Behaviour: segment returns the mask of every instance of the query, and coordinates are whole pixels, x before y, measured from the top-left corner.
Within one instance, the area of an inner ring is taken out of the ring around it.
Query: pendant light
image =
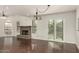
[[[36,8],[36,12],[34,18],[35,16],[36,21],[37,20],[41,19],[41,15],[40,17],[39,13],[44,13],[49,9],[50,5],[47,5],[47,8],[42,11],[41,11]]]

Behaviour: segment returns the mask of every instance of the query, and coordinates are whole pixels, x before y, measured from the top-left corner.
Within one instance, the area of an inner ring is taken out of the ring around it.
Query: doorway
[[[63,41],[63,19],[52,19],[48,21],[48,40],[51,41]]]

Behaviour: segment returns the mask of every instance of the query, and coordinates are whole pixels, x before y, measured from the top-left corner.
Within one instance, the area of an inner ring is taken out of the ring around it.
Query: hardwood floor
[[[75,44],[67,43],[54,42],[44,41],[46,40],[42,40],[30,39],[32,40],[26,39],[28,40],[24,39],[17,39],[16,37],[12,37],[12,44],[6,45],[4,45],[4,41],[6,37],[2,37],[1,39],[0,37],[0,53],[78,53],[78,50],[76,45]]]

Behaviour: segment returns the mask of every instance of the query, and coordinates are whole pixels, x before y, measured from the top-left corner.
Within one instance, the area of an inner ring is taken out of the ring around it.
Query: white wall
[[[76,43],[79,49],[79,36],[78,25],[79,13],[79,7],[77,7],[76,12]]]
[[[35,34],[31,34],[33,35],[32,38],[37,39],[48,40],[48,20],[53,19],[63,19],[64,23],[64,42],[66,42],[75,43],[76,41],[76,18],[75,11],[70,11],[72,12],[66,12],[55,14],[50,15],[46,15],[42,16],[42,20],[39,20],[37,24],[37,32]],[[20,21],[21,25],[25,26],[30,25],[32,25],[32,18],[26,17],[21,17],[17,16],[19,17],[11,17],[10,19],[12,20],[13,28],[13,36],[16,36],[17,34],[16,25],[16,21]],[[5,20],[1,19],[0,20],[0,37],[5,36],[4,31],[4,26]]]
[[[13,28],[12,32],[13,32],[11,36],[15,35],[14,34],[14,30],[15,30],[14,26],[15,26],[15,22],[10,18],[5,19],[1,18],[0,19],[0,37],[6,36],[4,30],[4,25],[6,21],[7,20],[11,20],[12,24],[13,25],[14,25],[13,27],[12,30]]]
[[[48,21],[44,19],[40,20],[38,20],[37,23],[37,29],[36,33],[32,33],[32,38],[35,39],[47,40],[48,38]]]
[[[17,34],[17,26],[16,22],[19,21],[20,21],[21,24],[19,25],[24,26],[31,26],[32,24],[31,19],[27,17],[8,17],[5,19],[0,18],[0,37],[8,36],[5,34],[4,29],[4,25],[6,21],[7,20],[11,20],[12,24],[12,35],[8,35],[11,36],[16,36]],[[4,39],[4,44],[5,46],[10,45],[11,46],[13,41],[14,40],[10,37],[7,38],[7,37]]]
[[[12,28],[13,26],[12,31],[12,35],[9,36],[16,36],[17,34],[17,26],[16,22],[19,21],[20,21],[20,25],[23,26],[32,26],[31,18],[27,17],[23,17],[19,16],[21,17],[18,16],[16,17],[8,17],[5,19],[0,18],[0,37],[6,36],[4,32],[4,24],[6,21],[7,20],[11,20],[12,24]]]
[[[32,18],[30,17],[21,17],[17,20],[20,21],[20,26],[32,26]]]
[[[64,29],[63,27],[64,33],[62,34],[64,34],[63,38],[64,36],[64,42],[75,43],[76,41],[76,30],[75,32],[76,28],[76,20],[75,22],[76,18],[75,11],[70,11],[72,12],[66,12],[55,14],[42,16],[42,20],[39,20],[37,25],[38,27],[37,26],[37,30],[36,34],[33,34],[33,38],[45,40],[48,40],[48,21],[51,19],[63,19],[64,23],[63,25]]]

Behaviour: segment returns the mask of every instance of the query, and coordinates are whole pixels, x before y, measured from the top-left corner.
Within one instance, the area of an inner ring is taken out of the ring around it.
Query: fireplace
[[[18,38],[31,39],[31,26],[19,26],[20,28],[20,35],[18,35]]]
[[[22,30],[22,35],[30,35],[28,34],[29,30]]]

